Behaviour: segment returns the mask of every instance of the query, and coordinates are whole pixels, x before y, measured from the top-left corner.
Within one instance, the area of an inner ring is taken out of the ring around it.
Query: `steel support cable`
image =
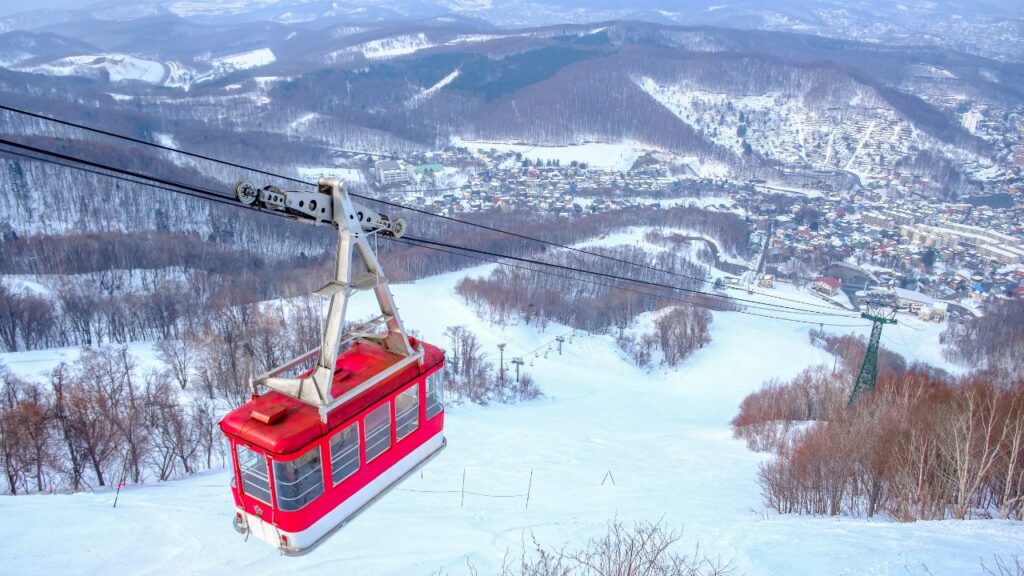
[[[114,167],[109,165],[64,154],[9,140],[4,138],[0,138],[0,144],[44,156],[49,158],[33,157],[27,154],[22,154],[7,150],[3,152],[69,168],[82,170],[91,173],[109,176],[115,179],[138,184],[142,184],[196,198],[230,206],[247,208],[231,197],[222,195],[210,190],[130,170]],[[254,211],[288,217],[285,213],[266,210],[253,206],[248,208]],[[88,169],[68,163],[82,164],[94,169]],[[65,162],[59,162],[53,159],[58,159]],[[114,172],[110,174],[101,171]]]
[[[46,158],[37,157],[9,150],[0,150],[3,153],[111,178],[139,185],[148,186],[167,191],[184,194],[204,200],[208,200],[234,207],[244,208],[245,206],[214,193],[168,180],[160,179],[143,174],[125,170],[142,181],[100,171],[107,170],[119,171],[119,169],[39,149],[39,153],[67,157],[72,162],[80,162],[98,165],[102,170],[95,170]],[[420,247],[464,257],[546,274],[571,280],[673,301],[695,305],[700,305],[695,302],[620,286],[602,283],[594,281],[506,263],[476,256],[455,252],[432,246],[401,240],[397,241],[407,245]],[[735,312],[756,316],[794,322],[844,327],[861,327],[857,325],[823,324],[816,322],[766,315],[739,310]],[[498,255],[497,256],[530,262],[541,265],[552,266],[552,264],[513,257]],[[27,146],[0,139],[0,144],[31,148]],[[586,274],[603,274],[594,272],[559,266],[566,269]],[[286,214],[274,211],[259,211],[268,214],[289,218]],[[164,186],[145,180],[158,180],[175,187]],[[633,279],[618,277],[624,282],[639,282]],[[475,250],[451,245],[451,248],[473,251]],[[198,190],[203,194],[190,193],[189,189]],[[807,313],[818,313],[815,311],[803,311]],[[706,308],[717,309],[710,306],[703,306]],[[663,286],[672,289],[676,288],[669,286]]]
[[[757,305],[758,309],[771,310],[784,313],[785,310],[791,310],[801,313],[850,318],[851,316],[833,313],[827,313],[774,304],[769,304],[679,287],[593,271],[569,267],[545,262],[463,247],[410,237],[409,240],[454,248],[501,258],[505,258],[578,272],[600,276],[612,279],[648,285],[663,288]],[[0,144],[2,144],[69,161],[87,165],[140,179],[148,180],[182,189],[172,191],[233,206],[241,206],[232,199],[207,190],[146,174],[114,167],[101,163],[87,160],[0,138]],[[275,211],[270,212],[280,216],[287,216]],[[258,211],[262,211],[254,207]]]
[[[405,236],[407,240],[424,245],[429,245],[456,249],[487,256],[515,260],[520,262],[536,264],[568,271],[573,271],[616,280],[629,282],[710,297],[718,298],[724,301],[739,302],[770,307],[781,312],[788,310],[804,313],[845,318],[859,318],[859,316],[843,313],[825,312],[762,302],[711,293],[699,290],[626,277],[608,273],[584,269],[522,257],[503,254],[441,242],[413,237]]]
[[[862,324],[838,324],[782,317],[739,310],[727,310],[685,299],[648,292],[620,285],[602,283],[597,281],[571,276],[564,275],[549,271],[536,269],[473,255],[461,253],[434,246],[418,244],[401,239],[397,240],[392,239],[392,241],[414,246],[499,265],[539,273],[570,280],[648,296],[692,305],[715,311],[733,312],[771,319],[822,326],[852,328],[862,328],[870,325]]]
[[[659,268],[649,265],[594,252],[502,229],[420,209],[399,203],[371,197],[353,192],[351,196],[384,205],[442,219],[449,221],[546,245],[643,268],[662,273],[706,283],[714,283],[709,280]],[[185,150],[180,149],[137,138],[9,106],[0,104],[0,110],[11,112],[87,131],[208,161],[305,185],[316,186],[316,183],[275,173]],[[831,309],[831,307],[814,303],[803,303],[798,300],[761,292],[755,292],[767,297],[785,301],[801,303],[809,307]],[[449,188],[426,190],[422,192],[436,192],[459,189],[455,187]]]
[[[6,105],[0,103],[0,110],[11,112],[73,128],[79,129],[114,138],[167,151],[179,153],[186,156],[213,162],[247,171],[258,173],[283,179],[300,184],[310,184],[302,180],[281,175],[189,151],[181,150],[154,142],[117,133],[54,117],[25,110]]]
[[[217,199],[190,193],[187,191],[142,180],[137,180],[124,176],[82,166],[71,163],[33,155],[17,151],[0,148],[0,154],[18,157],[29,160],[53,165],[100,176],[137,185],[150,187],[166,191],[178,193],[202,200],[209,200],[219,204],[230,206],[238,206],[237,202]],[[287,217],[287,215],[279,212],[265,211],[263,213],[279,216]]]
[[[500,229],[427,211],[384,200],[352,194],[353,196],[380,203],[396,208],[403,209],[486,230],[558,248],[646,269],[656,272],[713,285],[714,281],[703,278],[672,271],[645,264],[582,249],[514,232]],[[834,307],[812,303],[807,303],[781,296],[760,292],[754,292],[765,296],[776,299],[804,304],[804,306],[834,310]],[[738,289],[742,290],[742,288],[729,287],[729,289]]]

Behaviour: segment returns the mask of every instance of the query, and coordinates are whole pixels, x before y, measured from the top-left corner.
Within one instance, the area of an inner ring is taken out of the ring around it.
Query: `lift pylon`
[[[887,324],[896,324],[895,313],[895,308],[889,307],[879,301],[866,302],[867,311],[861,313],[861,317],[872,321],[872,329],[871,334],[862,364],[850,396],[849,405],[855,404],[861,391],[868,392],[875,390],[878,372],[877,362],[880,345],[880,339],[883,327]]]

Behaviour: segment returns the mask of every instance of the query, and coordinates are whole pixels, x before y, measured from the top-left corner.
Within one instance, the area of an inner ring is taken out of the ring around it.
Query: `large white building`
[[[901,234],[912,242],[928,247],[941,248],[959,247],[973,250],[983,257],[996,260],[1004,264],[1015,264],[1024,262],[1024,243],[1013,237],[980,227],[954,223],[947,223],[941,226],[918,224],[914,226],[905,225],[900,227]]]
[[[413,170],[403,162],[395,160],[383,160],[376,162],[375,167],[376,175],[378,182],[385,185],[410,183],[414,180],[413,175]]]
[[[972,110],[963,114],[962,119],[962,126],[973,135],[976,131],[978,122],[982,121],[983,117],[979,112]]]

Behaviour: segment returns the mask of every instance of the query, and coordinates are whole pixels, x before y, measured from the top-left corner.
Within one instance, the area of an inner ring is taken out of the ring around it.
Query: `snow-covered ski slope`
[[[760,515],[763,508],[755,479],[758,465],[766,456],[748,451],[742,442],[732,439],[728,423],[741,399],[768,377],[789,378],[809,365],[833,360],[807,342],[808,325],[784,323],[732,313],[715,313],[712,343],[675,371],[644,372],[623,359],[609,336],[576,336],[562,351],[526,355],[527,366],[548,397],[515,406],[452,406],[447,417],[448,450],[309,556],[287,559],[254,538],[247,542],[230,528],[233,511],[227,471],[208,472],[185,480],[124,489],[114,510],[112,493],[0,497],[4,529],[2,574],[302,574],[427,575],[443,569],[450,574],[468,574],[467,559],[484,575],[497,573],[506,552],[514,559],[532,535],[544,545],[579,544],[603,532],[609,519],[646,520],[686,530],[679,551],[690,551],[698,538],[704,553],[733,560],[739,575],[927,574],[956,576],[982,573],[980,559],[1024,553],[1024,524],[989,520],[901,523],[877,520]],[[489,266],[392,287],[407,325],[441,346],[445,327],[462,324],[479,334],[496,361],[496,343],[507,342],[506,357],[523,355],[570,331],[551,324],[543,334],[530,327],[493,328],[481,322],[452,291],[457,280],[467,274],[484,274]],[[937,331],[921,328],[900,333],[886,329],[886,344],[909,356],[934,348]],[[4,355],[3,360],[21,374],[35,374],[58,361],[54,354]],[[467,494],[460,508],[460,489],[464,470],[468,492],[515,496],[526,492],[533,471],[529,508],[524,498],[491,498]]]

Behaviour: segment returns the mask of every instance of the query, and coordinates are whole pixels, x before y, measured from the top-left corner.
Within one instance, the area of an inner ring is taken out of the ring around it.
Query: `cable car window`
[[[271,502],[269,480],[269,472],[265,455],[256,452],[243,445],[239,444],[237,448],[237,455],[243,492],[268,504]]]
[[[396,401],[396,434],[398,439],[401,440],[417,429],[419,422],[419,409],[418,386],[414,385],[397,396]]]
[[[366,416],[364,422],[366,438],[366,458],[367,462],[371,461],[389,448],[391,444],[391,438],[390,429],[391,425],[390,410],[390,403],[385,403],[371,412]]]
[[[274,473],[278,508],[283,511],[298,511],[323,493],[323,479],[320,449],[315,448],[295,460],[274,462]]]
[[[356,472],[359,467],[359,434],[358,423],[353,423],[335,435],[330,442],[332,479],[334,484],[339,483]]]
[[[443,386],[439,371],[428,377],[427,381],[426,404],[426,418],[431,419],[443,410]]]

